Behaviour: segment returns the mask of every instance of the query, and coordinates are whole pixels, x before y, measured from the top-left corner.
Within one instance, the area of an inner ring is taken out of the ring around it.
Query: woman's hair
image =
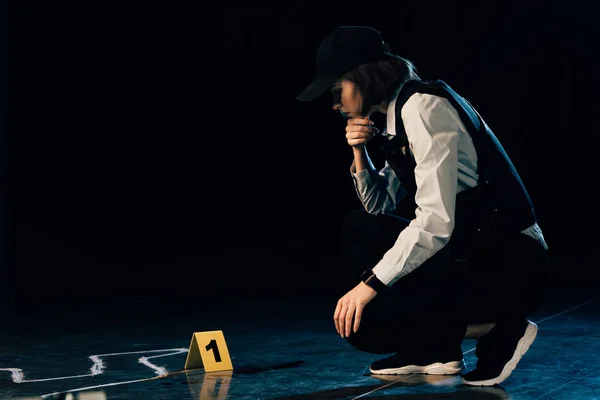
[[[365,113],[376,105],[390,102],[396,90],[400,88],[406,81],[419,79],[414,65],[411,61],[393,54],[388,54],[386,58],[374,62],[369,64],[364,64],[359,66],[353,70],[342,75],[336,82],[334,86],[344,80],[350,81],[356,84],[361,93],[363,99],[361,112]]]

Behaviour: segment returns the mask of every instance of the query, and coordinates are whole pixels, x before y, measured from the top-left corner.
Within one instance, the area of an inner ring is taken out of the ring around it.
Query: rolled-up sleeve
[[[356,172],[354,162],[351,167],[351,173],[357,195],[363,206],[366,211],[371,214],[383,214],[393,211],[406,193],[400,182],[390,166],[386,163],[385,165],[379,172],[372,167]]]

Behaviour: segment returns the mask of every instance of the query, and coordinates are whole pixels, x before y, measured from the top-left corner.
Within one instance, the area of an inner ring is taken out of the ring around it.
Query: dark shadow
[[[269,398],[269,400],[350,400],[358,396],[362,396],[382,390],[403,387],[413,387],[426,385],[439,388],[447,387],[449,392],[413,393],[375,396],[370,394],[368,398],[373,400],[378,399],[392,400],[397,399],[417,399],[424,400],[447,399],[478,400],[509,400],[513,398],[506,390],[499,386],[483,387],[469,386],[461,384],[458,376],[413,374],[409,375],[400,375],[380,376],[370,375],[376,379],[384,382],[377,384],[338,388],[309,393]]]
[[[498,386],[492,386],[490,387],[459,387],[456,391],[444,393],[415,393],[395,395],[373,396],[369,396],[370,400],[380,399],[391,400],[409,399],[422,400],[447,399],[472,400],[511,400],[514,398],[502,388]]]
[[[241,374],[250,374],[268,371],[279,369],[283,369],[296,367],[304,363],[303,359],[296,361],[280,364],[256,365],[252,364],[244,365],[240,367],[236,367],[235,372],[234,370],[234,375]]]

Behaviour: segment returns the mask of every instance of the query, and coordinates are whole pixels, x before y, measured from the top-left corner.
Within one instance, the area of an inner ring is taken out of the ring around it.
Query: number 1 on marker
[[[192,337],[184,369],[187,370],[204,367],[205,372],[221,371],[232,370],[233,368],[226,342],[222,331],[207,331],[203,332],[195,332]]]
[[[212,339],[206,347],[205,347],[207,352],[208,351],[213,350],[214,356],[216,362],[220,362],[222,361],[218,347],[217,342],[215,339]]]

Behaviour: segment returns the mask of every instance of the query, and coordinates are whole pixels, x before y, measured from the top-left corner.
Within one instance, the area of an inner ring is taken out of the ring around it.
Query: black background
[[[170,2],[41,2],[6,6],[9,24],[4,64],[8,92],[4,142],[5,220],[4,262],[1,274],[5,299],[15,304],[84,304],[149,300],[175,303],[215,296],[309,296],[335,287],[336,278],[329,267],[335,263],[339,226],[347,210],[358,206],[350,178],[351,151],[344,138],[343,121],[331,111],[328,97],[306,104],[295,99],[312,78],[315,51],[322,38],[337,25],[369,25],[379,29],[393,52],[414,61],[423,79],[442,79],[472,102],[498,136],[528,187],[554,258],[562,288],[594,287],[600,265],[595,258],[598,217],[596,192],[598,183],[597,148],[599,142],[598,9],[591,1],[552,1],[487,2],[459,1],[357,3],[293,1],[221,8]]]

